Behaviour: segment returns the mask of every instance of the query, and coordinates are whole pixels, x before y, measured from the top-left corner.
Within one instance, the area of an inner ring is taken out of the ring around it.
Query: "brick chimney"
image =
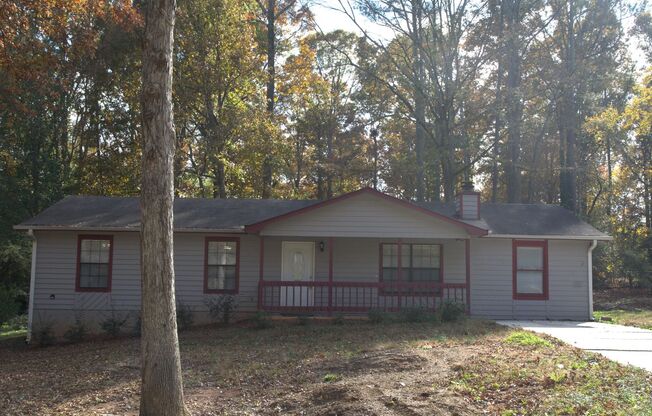
[[[475,191],[472,182],[463,182],[461,190],[457,195],[456,202],[456,214],[460,219],[469,220],[476,220],[480,219],[480,193]]]

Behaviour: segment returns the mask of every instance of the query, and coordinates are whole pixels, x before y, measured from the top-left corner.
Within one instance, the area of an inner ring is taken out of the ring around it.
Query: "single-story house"
[[[371,309],[437,308],[445,299],[464,303],[470,316],[506,319],[524,318],[586,320],[592,318],[592,251],[598,241],[611,239],[567,210],[554,205],[481,203],[478,191],[462,190],[454,203],[410,202],[367,188],[326,200],[176,199],[174,206],[174,255],[177,301],[201,315],[207,313],[207,301],[218,296],[234,296],[239,312],[306,313],[315,314],[364,313]],[[96,323],[113,313],[137,315],[140,308],[139,200],[127,197],[67,196],[35,217],[14,227],[34,236],[29,307],[30,329],[46,321],[62,331],[79,316]]]

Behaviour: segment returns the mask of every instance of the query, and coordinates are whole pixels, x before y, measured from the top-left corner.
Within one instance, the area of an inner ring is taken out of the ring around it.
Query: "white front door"
[[[315,246],[314,242],[304,242],[282,241],[282,266],[281,281],[313,281],[315,265],[314,260]],[[314,291],[312,287],[285,287],[281,286],[280,301],[281,306],[305,307],[314,305]]]

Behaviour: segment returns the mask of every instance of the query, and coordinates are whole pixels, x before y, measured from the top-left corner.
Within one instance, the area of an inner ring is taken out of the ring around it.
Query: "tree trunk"
[[[607,206],[606,211],[608,216],[611,217],[612,212],[613,196],[612,192],[613,188],[612,185],[613,181],[612,180],[612,168],[611,145],[611,135],[607,133],[606,138],[607,164],[608,178]]]
[[[222,199],[226,198],[226,189],[225,166],[223,161],[221,158],[217,158],[215,163],[214,180],[214,198],[218,198]]]
[[[576,178],[575,159],[576,125],[578,118],[578,111],[576,103],[577,98],[575,93],[576,89],[574,81],[574,76],[576,68],[575,37],[574,25],[575,21],[575,2],[572,0],[568,2],[568,11],[566,26],[566,32],[567,42],[566,46],[564,87],[562,111],[561,117],[563,122],[562,139],[560,152],[563,152],[563,158],[560,159],[560,201],[562,206],[574,212],[576,211]]]
[[[276,0],[268,0],[266,11],[267,37],[267,85],[266,89],[267,111],[270,122],[274,125],[275,89],[275,66],[276,44],[275,30],[276,16]],[[271,198],[273,172],[272,171],[272,162],[270,138],[267,136],[265,154],[262,166],[262,198]]]
[[[328,134],[326,142],[327,147],[326,152],[326,161],[327,165],[326,174],[326,198],[329,199],[333,197],[333,183],[334,165],[335,167],[334,160],[333,144],[334,140],[333,137],[333,133],[331,130]]]
[[[373,189],[378,190],[378,168],[379,164],[378,161],[379,157],[378,134],[378,130],[372,129],[370,133],[373,141],[373,172],[372,179]]]
[[[444,192],[444,201],[449,202],[453,201],[455,194],[455,175],[454,162],[451,155],[446,154],[442,159],[442,173]]]
[[[498,162],[500,154],[500,140],[502,125],[502,108],[503,104],[502,95],[502,88],[504,72],[504,43],[503,45],[504,7],[503,2],[501,2],[498,23],[498,35],[499,49],[496,79],[496,87],[494,109],[494,140],[492,152],[491,190],[491,202],[495,203],[497,200],[499,176],[499,167]]]
[[[184,400],[176,318],[173,258],[173,167],[175,142],[172,106],[172,56],[175,13],[175,0],[162,0],[146,2],[142,96],[143,128],[141,205],[141,262],[142,284],[141,335],[142,377],[140,416],[176,416],[189,414],[184,404]]]
[[[508,29],[506,49],[507,55],[507,89],[506,93],[507,109],[506,119],[508,130],[507,146],[508,150],[507,167],[507,196],[508,202],[513,203],[521,202],[521,171],[520,167],[521,123],[523,110],[520,92],[521,75],[520,71],[520,43],[518,39],[520,31],[520,0],[507,0],[508,9],[506,14]]]
[[[421,56],[422,49],[421,40],[421,0],[412,0],[412,44],[413,57],[414,97],[414,114],[416,123],[415,138],[416,168],[416,197],[417,201],[424,201],[425,190],[424,187],[424,149],[425,133],[424,129],[425,123],[425,111],[424,88],[423,84],[424,72],[423,64]]]
[[[301,180],[303,165],[303,157],[304,147],[302,143],[302,140],[298,138],[296,141],[295,146],[296,170],[295,177],[293,182],[295,193],[299,193],[301,185]]]

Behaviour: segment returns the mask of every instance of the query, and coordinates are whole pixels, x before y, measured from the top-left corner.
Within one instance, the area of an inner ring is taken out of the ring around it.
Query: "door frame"
[[[312,249],[312,254],[313,258],[312,261],[312,270],[311,277],[308,281],[315,281],[316,268],[316,264],[315,241],[301,241],[283,240],[281,250],[281,273],[280,280],[284,282],[285,270],[286,266],[285,261],[285,250],[287,243],[294,244],[303,244],[310,245]]]

